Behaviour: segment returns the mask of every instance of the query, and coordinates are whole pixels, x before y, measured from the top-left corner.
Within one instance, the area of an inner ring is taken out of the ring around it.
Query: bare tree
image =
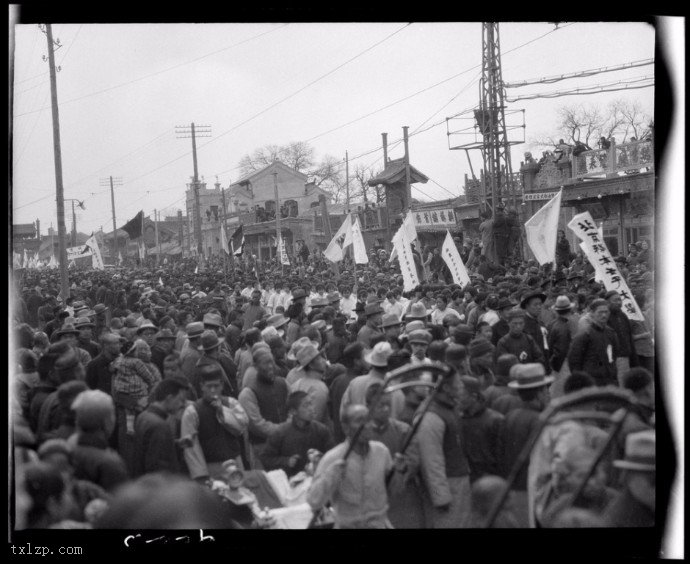
[[[618,99],[603,107],[596,105],[571,105],[561,107],[558,111],[558,121],[555,131],[558,133],[535,138],[530,141],[530,145],[537,147],[554,147],[557,136],[570,143],[581,142],[591,147],[595,146],[597,140],[601,137],[608,139],[617,135],[621,136],[620,142],[625,142],[631,133],[640,139],[638,135],[645,123],[649,123],[650,118],[639,103]]]
[[[333,203],[341,203],[345,201],[346,187],[343,162],[334,157],[326,154],[323,158],[308,174],[316,186],[328,192],[331,196]]]
[[[379,172],[363,165],[357,165],[353,171],[353,177],[351,181],[350,196],[351,201],[362,201],[365,203],[373,203],[380,204],[384,202],[385,198],[385,189],[383,185],[369,186],[368,181],[378,176]]]
[[[300,172],[304,172],[314,166],[315,149],[307,143],[302,141],[290,143],[281,147],[279,151],[278,159],[291,168]]]
[[[277,145],[267,145],[256,150],[253,153],[243,156],[239,163],[240,171],[241,176],[246,176],[269,165],[280,158],[282,148]]]

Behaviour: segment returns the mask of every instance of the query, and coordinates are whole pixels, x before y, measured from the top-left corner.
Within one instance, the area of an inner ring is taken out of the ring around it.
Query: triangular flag
[[[351,215],[348,214],[337,232],[324,252],[325,257],[332,262],[338,262],[343,260],[343,251],[348,245],[352,243],[352,222]]]
[[[448,230],[446,237],[442,246],[442,257],[446,263],[452,275],[454,282],[462,287],[464,287],[470,283],[470,278],[452,237]]]
[[[361,230],[361,227],[358,215],[355,215],[353,224],[351,230],[355,264],[368,264],[369,260],[366,251],[366,249]]]
[[[162,279],[163,278],[159,276],[159,280],[158,283],[161,287],[162,286],[164,285]]]
[[[525,223],[526,239],[529,246],[540,265],[551,262],[555,263],[555,259],[558,225],[561,203],[562,189],[552,199],[539,210]]]

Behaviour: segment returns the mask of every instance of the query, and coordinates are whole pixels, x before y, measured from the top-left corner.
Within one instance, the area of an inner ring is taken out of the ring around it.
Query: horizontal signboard
[[[412,211],[413,220],[416,228],[421,230],[428,229],[436,229],[443,230],[449,228],[456,227],[456,215],[453,209],[446,208],[444,209],[436,209]]]
[[[555,191],[553,192],[526,193],[523,194],[522,198],[523,202],[528,201],[549,200],[556,196],[557,192]]]

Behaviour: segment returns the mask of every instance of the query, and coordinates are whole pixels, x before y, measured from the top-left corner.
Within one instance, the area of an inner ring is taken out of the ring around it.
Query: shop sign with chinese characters
[[[457,228],[456,215],[453,209],[433,209],[429,210],[411,211],[416,230],[426,231],[434,230],[443,231],[450,228]]]

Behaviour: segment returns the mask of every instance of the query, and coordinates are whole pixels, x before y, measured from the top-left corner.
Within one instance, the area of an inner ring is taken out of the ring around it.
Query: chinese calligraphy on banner
[[[468,284],[470,284],[470,279],[466,269],[449,231],[448,231],[442,247],[442,257],[446,263],[452,275],[454,282],[464,288]]]
[[[573,217],[568,226],[583,242],[588,260],[594,267],[598,275],[602,278],[607,291],[616,290],[622,298],[622,309],[631,320],[644,321],[644,317],[629,289],[606,245],[590,213],[584,212]]]
[[[428,229],[435,230],[443,230],[452,227],[456,227],[456,219],[455,212],[451,209],[434,209],[430,210],[411,211],[415,227],[422,230]]]
[[[66,249],[67,254],[67,258],[69,261],[85,257],[92,256],[93,252],[91,248],[86,245],[81,245],[83,246],[71,247]]]
[[[419,285],[419,281],[410,242],[407,238],[404,226],[398,230],[392,241],[400,266],[404,284],[403,287],[404,291],[412,291],[415,287]]]

